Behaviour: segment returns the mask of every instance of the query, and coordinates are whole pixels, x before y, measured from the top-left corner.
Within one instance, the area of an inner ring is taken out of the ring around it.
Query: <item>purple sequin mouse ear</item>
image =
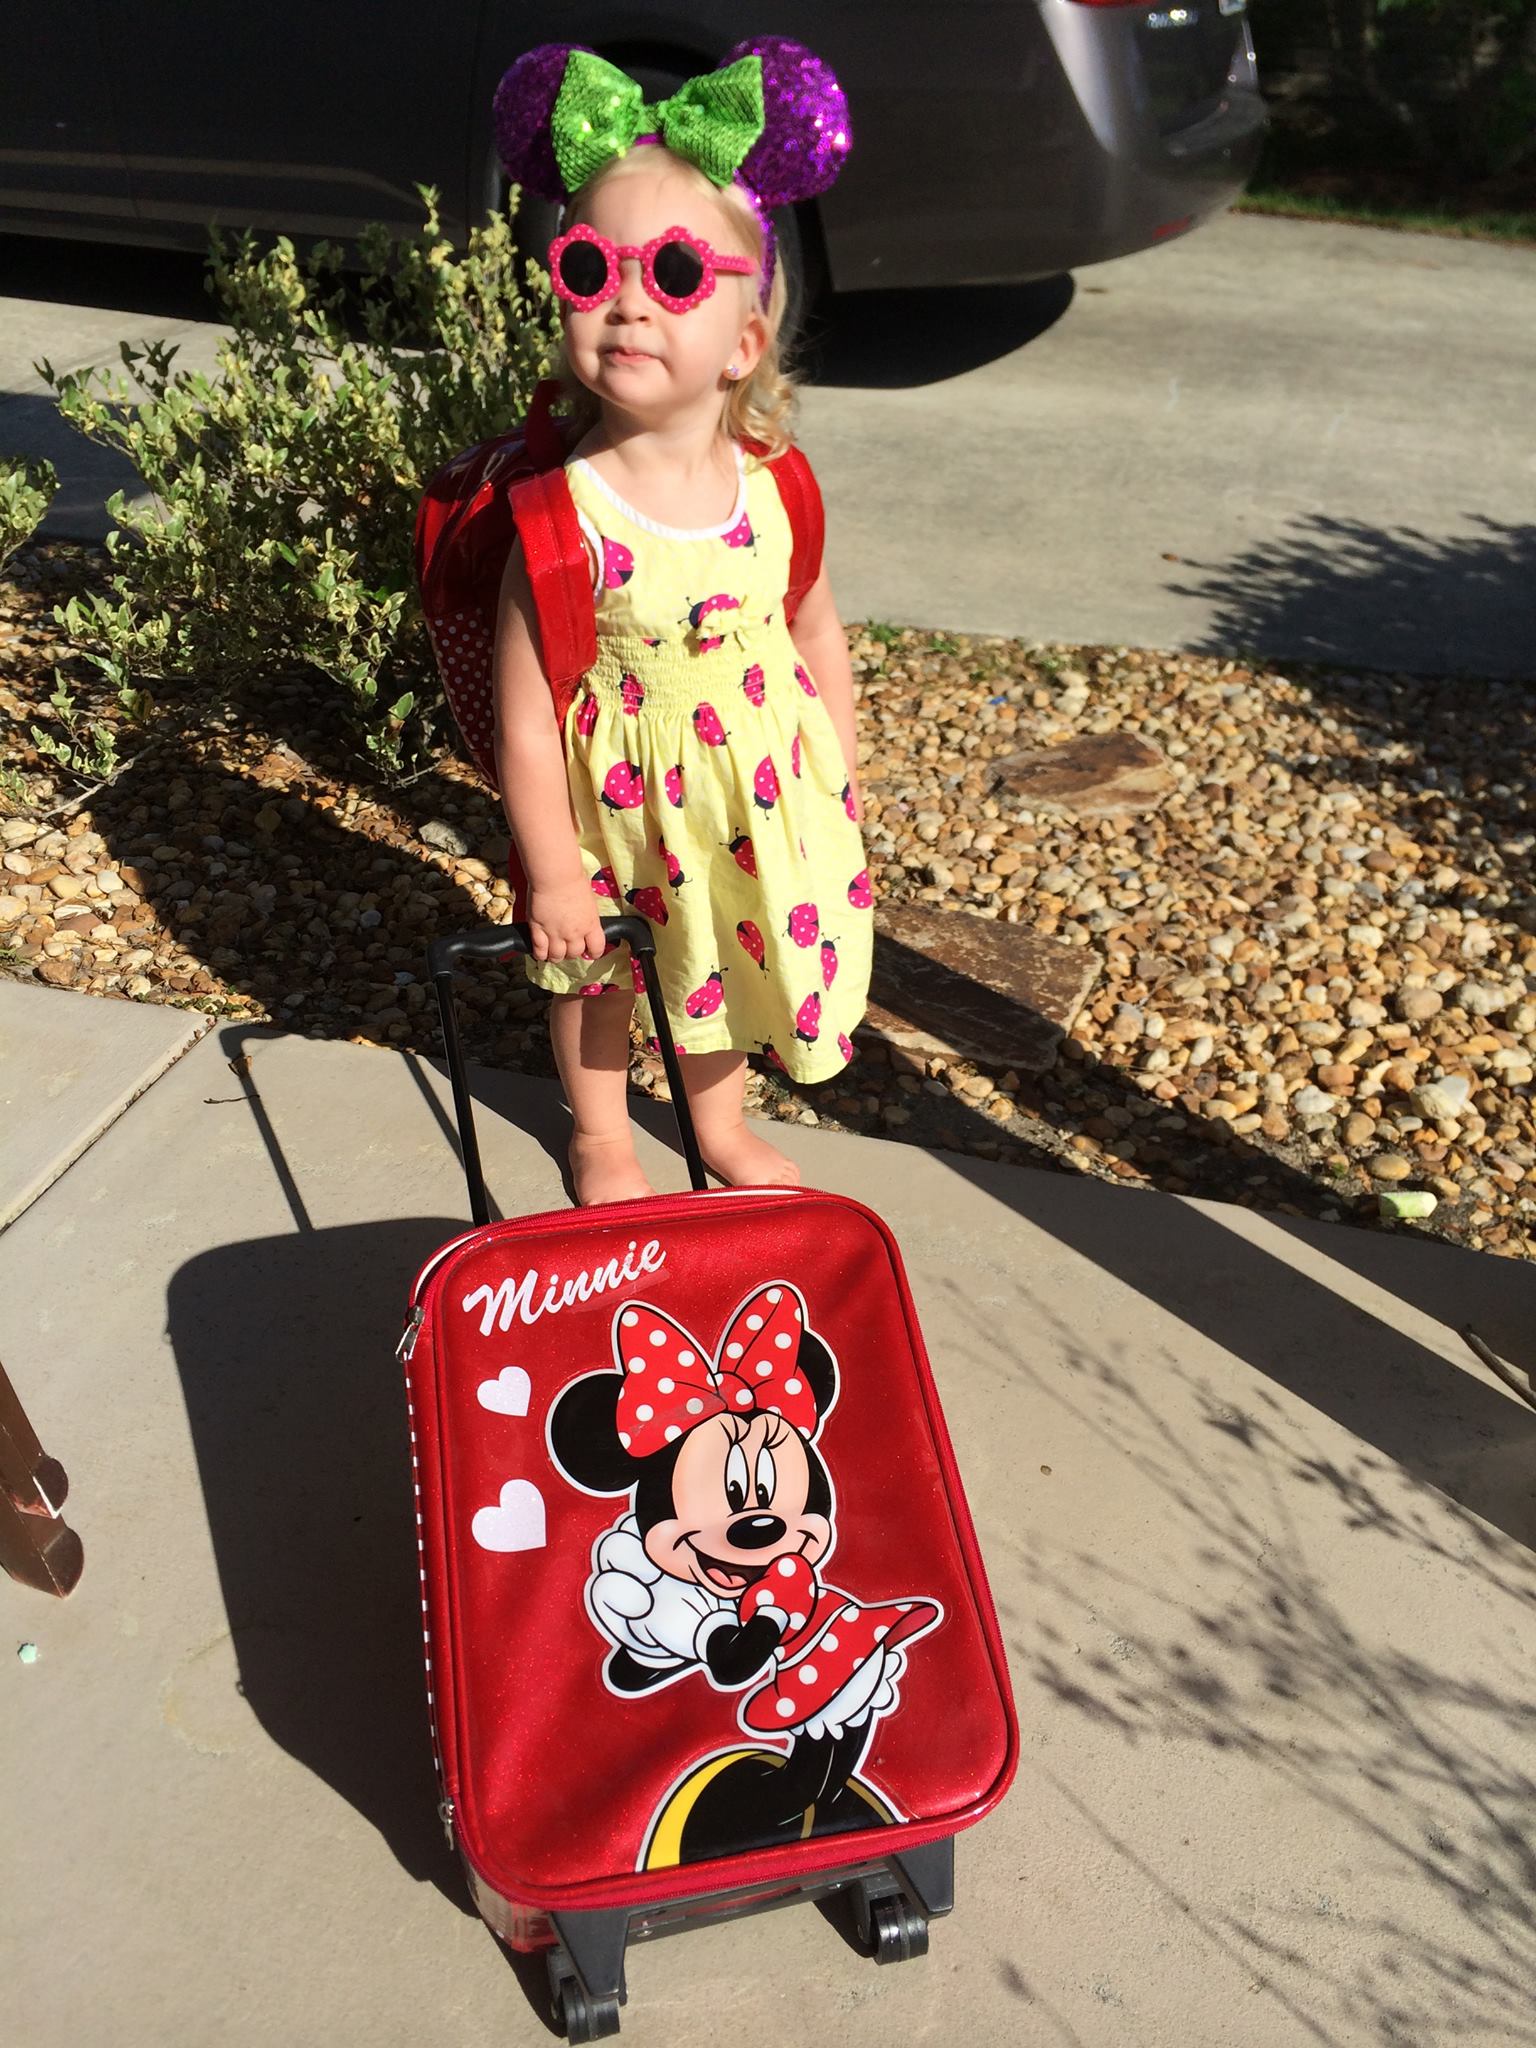
[[[754,189],[765,207],[774,208],[817,195],[830,187],[841,170],[852,141],[845,94],[831,68],[802,44],[779,36],[762,36],[738,43],[722,61],[721,69],[749,54],[761,57],[765,130],[740,167],[740,179]]]
[[[510,180],[540,198],[563,201],[568,195],[553,152],[550,125],[552,112],[563,82],[568,60],[574,51],[588,46],[548,43],[524,52],[504,73],[493,97],[493,130],[500,160]]]

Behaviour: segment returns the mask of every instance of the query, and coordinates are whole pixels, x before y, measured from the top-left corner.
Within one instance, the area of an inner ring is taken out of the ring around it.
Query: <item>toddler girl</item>
[[[497,93],[498,142],[510,176],[570,199],[549,262],[564,321],[562,377],[575,402],[567,480],[591,562],[599,654],[557,727],[522,550],[515,545],[503,576],[494,655],[497,767],[507,817],[528,881],[529,979],[552,994],[552,1045],[575,1125],[569,1159],[578,1202],[597,1203],[652,1193],[633,1150],[626,1096],[630,1015],[640,981],[624,946],[605,954],[599,918],[629,909],[648,918],[703,1160],[727,1184],[795,1183],[798,1169],[743,1121],[746,1054],[754,1049],[798,1082],[822,1081],[846,1065],[868,992],[873,916],[861,836],[852,680],[846,642],[823,569],[789,627],[784,616],[793,532],[767,460],[787,446],[792,392],[777,355],[785,297],[767,206],[830,184],[849,140],[841,94],[827,69],[799,45],[762,37],[658,107],[644,106],[638,86],[593,53],[543,45],[512,66]]]

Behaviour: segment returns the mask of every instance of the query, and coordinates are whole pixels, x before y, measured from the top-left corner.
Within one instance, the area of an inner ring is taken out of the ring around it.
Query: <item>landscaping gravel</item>
[[[1436,1197],[1430,1217],[1390,1226],[1529,1257],[1536,1214],[1536,913],[1527,771],[1533,744],[1533,693],[1521,684],[1366,674],[1138,650],[1059,647],[867,626],[849,628],[861,704],[866,841],[877,903],[919,902],[1016,923],[1093,952],[1101,970],[1053,1071],[1040,1075],[923,1055],[860,1032],[849,1070],[811,1089],[754,1071],[751,1101],[764,1114],[1302,1213],[1379,1221],[1406,1187]],[[438,1029],[421,957],[428,936],[506,914],[500,810],[468,769],[452,759],[394,793],[355,782],[324,682],[276,676],[214,716],[186,696],[180,730],[64,816],[0,816],[0,962],[12,973],[119,998],[178,1004],[319,1035],[435,1053]],[[35,543],[14,555],[0,581],[0,711],[8,725],[6,759],[40,789],[45,775],[27,737],[61,665],[85,702],[93,672],[72,653],[50,612],[70,594],[109,589],[102,550]],[[1090,734],[1144,741],[1133,810],[1022,800],[1016,758]],[[552,1073],[541,996],[494,973],[466,991],[471,1055],[528,1071]],[[636,1049],[635,1085],[656,1094],[666,1085]]]

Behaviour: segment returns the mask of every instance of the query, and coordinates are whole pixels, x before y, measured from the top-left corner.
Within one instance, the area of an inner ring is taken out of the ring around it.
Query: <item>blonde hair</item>
[[[731,439],[765,444],[764,461],[773,460],[793,444],[792,420],[797,402],[796,387],[782,328],[787,302],[787,290],[782,262],[776,259],[767,307],[761,304],[758,277],[742,281],[767,329],[766,347],[753,370],[722,393],[721,427]],[[612,178],[662,168],[675,172],[713,202],[722,221],[724,245],[762,265],[766,253],[764,232],[750,201],[738,186],[717,187],[703,172],[659,143],[634,148],[604,167],[571,198],[562,213],[562,229],[572,224],[599,190]],[[550,371],[560,382],[569,409],[573,445],[596,424],[602,411],[599,399],[574,375],[562,336]],[[726,277],[717,288],[733,285],[736,280]]]

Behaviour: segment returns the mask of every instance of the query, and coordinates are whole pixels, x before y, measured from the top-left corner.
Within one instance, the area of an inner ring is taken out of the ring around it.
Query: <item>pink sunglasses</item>
[[[640,262],[643,287],[652,300],[670,312],[683,314],[713,294],[717,273],[751,275],[758,266],[748,257],[716,253],[708,243],[676,225],[642,246],[617,245],[585,224],[577,224],[549,245],[548,266],[556,295],[579,310],[588,311],[616,296],[620,287],[621,261],[633,257]]]

